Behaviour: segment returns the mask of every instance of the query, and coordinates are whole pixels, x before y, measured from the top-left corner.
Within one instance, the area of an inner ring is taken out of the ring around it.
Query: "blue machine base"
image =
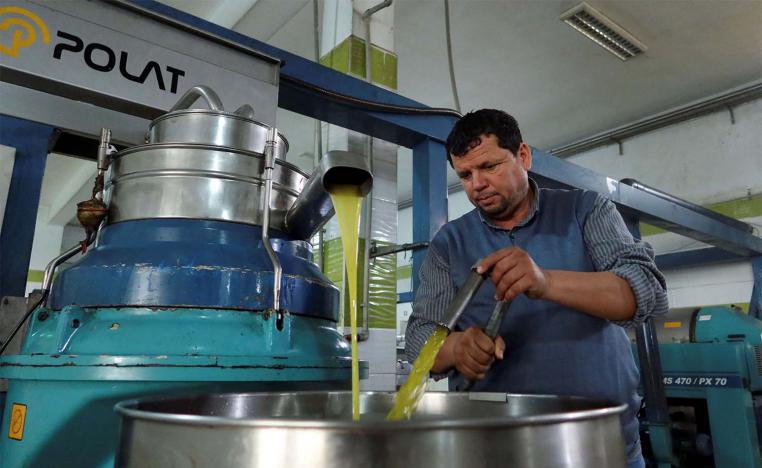
[[[9,385],[0,435],[0,459],[3,467],[112,467],[118,441],[119,421],[112,407],[121,400],[149,396],[192,393],[347,389],[350,385],[351,366],[349,346],[330,320],[288,314],[279,323],[274,315],[263,312],[209,309],[91,308],[67,306],[61,310],[39,309],[33,314],[21,354],[0,358],[0,378],[8,379]],[[14,415],[14,405],[23,405],[26,412],[23,424]],[[361,363],[361,377],[367,377],[367,363]]]

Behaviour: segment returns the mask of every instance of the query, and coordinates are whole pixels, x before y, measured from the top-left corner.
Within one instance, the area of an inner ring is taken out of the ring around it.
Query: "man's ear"
[[[532,155],[531,148],[526,143],[522,142],[519,147],[517,155],[521,162],[523,167],[526,171],[530,170],[532,166]]]

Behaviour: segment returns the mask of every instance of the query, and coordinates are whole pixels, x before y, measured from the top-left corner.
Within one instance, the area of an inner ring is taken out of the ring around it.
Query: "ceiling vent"
[[[622,60],[625,61],[642,53],[647,49],[645,45],[639,41],[623,28],[606,16],[583,2],[562,14],[560,19]]]

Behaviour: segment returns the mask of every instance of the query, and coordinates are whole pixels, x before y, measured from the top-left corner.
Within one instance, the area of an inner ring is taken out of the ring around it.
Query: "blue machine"
[[[90,237],[53,261],[46,271],[40,305],[35,309],[20,353],[0,359],[0,376],[8,380],[7,405],[3,420],[0,459],[9,466],[112,466],[119,423],[113,407],[118,401],[139,396],[176,393],[349,388],[350,347],[337,329],[339,292],[313,263],[310,243],[300,239],[309,236],[333,214],[325,184],[333,178],[369,184],[369,172],[347,152],[329,152],[310,180],[296,168],[276,158],[277,132],[270,130],[266,142],[254,139],[253,146],[266,148],[263,156],[254,149],[177,141],[168,133],[154,136],[157,141],[110,155],[99,152],[99,172],[92,199],[79,206],[79,220],[100,227],[95,245],[69,267],[59,273],[50,289],[53,271],[59,262],[87,248]],[[232,138],[259,129],[260,123],[221,110],[191,110],[169,112],[173,129],[191,130],[191,136],[199,134],[192,123],[202,117],[204,127],[235,121],[240,127],[225,127]],[[106,168],[110,170],[103,203],[100,198]],[[89,219],[100,206],[106,219]],[[206,87],[190,91],[215,94]],[[279,217],[270,225],[270,212]]]
[[[671,423],[672,442],[679,466],[694,467],[762,467],[762,454],[760,444],[762,433],[762,321],[751,317],[741,311],[724,307],[708,307],[699,309],[674,310],[654,321],[659,344],[662,372]]]

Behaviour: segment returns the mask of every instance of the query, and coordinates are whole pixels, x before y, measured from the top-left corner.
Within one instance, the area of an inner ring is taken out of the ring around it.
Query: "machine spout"
[[[295,237],[302,240],[310,239],[335,213],[329,193],[330,188],[335,185],[355,185],[359,187],[361,193],[364,197],[372,188],[373,177],[366,157],[360,154],[344,151],[334,150],[325,154],[297,199],[286,215],[285,224],[289,233]]]

